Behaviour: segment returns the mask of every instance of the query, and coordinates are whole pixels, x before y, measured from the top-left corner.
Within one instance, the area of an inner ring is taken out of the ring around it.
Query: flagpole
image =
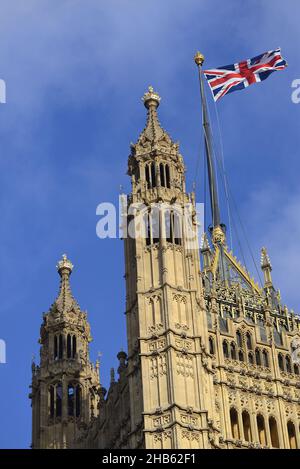
[[[213,225],[213,229],[220,226],[220,213],[216,180],[216,177],[214,164],[212,144],[212,136],[208,116],[207,106],[204,88],[203,78],[202,65],[204,61],[204,56],[199,52],[197,52],[194,58],[196,64],[198,68],[199,78],[200,91],[202,107],[202,116],[204,135],[207,164],[209,184],[210,196],[211,209]]]
[[[204,56],[199,52],[197,52],[194,58],[194,60],[198,68],[199,79],[202,108],[202,116],[207,164],[210,196],[212,219],[213,223],[212,236],[213,242],[219,246],[220,254],[220,259],[221,273],[223,280],[227,283],[228,279],[225,263],[224,254],[225,232],[225,225],[220,222],[220,212],[218,194],[216,180],[216,175],[214,163],[212,141],[212,136],[208,116],[207,105],[204,88],[202,65],[204,61]]]

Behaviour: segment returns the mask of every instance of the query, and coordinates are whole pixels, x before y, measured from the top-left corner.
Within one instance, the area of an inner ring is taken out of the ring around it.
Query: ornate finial
[[[269,256],[268,257],[267,251],[265,247],[264,246],[261,250],[261,267],[264,268],[269,267],[270,269],[272,268]]]
[[[157,92],[155,92],[152,86],[149,86],[148,88],[148,92],[145,93],[142,99],[146,108],[150,108],[148,107],[152,105],[155,106],[156,108],[159,106],[161,98],[160,97]]]
[[[66,254],[64,254],[63,253],[62,258],[58,263],[57,266],[56,266],[59,273],[61,274],[63,270],[68,270],[70,274],[71,273],[73,269],[73,265],[70,260],[69,261]]]
[[[217,226],[213,228],[212,237],[213,244],[224,244],[225,242],[225,236],[224,232],[221,227],[222,226]]]
[[[202,54],[198,51],[197,51],[194,57],[194,60],[197,66],[202,66],[202,65],[204,61],[204,55]]]

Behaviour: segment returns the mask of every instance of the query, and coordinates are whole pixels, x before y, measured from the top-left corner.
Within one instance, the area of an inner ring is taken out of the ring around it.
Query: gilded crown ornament
[[[161,100],[161,98],[157,92],[155,92],[152,86],[149,86],[147,91],[142,98],[143,101],[145,106],[148,108],[151,104],[156,106],[157,107],[158,107]]]
[[[64,254],[63,253],[62,258],[58,263],[56,267],[57,267],[58,272],[63,271],[61,270],[66,269],[72,272],[74,266],[73,266],[72,262],[68,259],[66,254]]]
[[[204,61],[204,55],[202,54],[198,51],[197,51],[194,57],[194,60],[197,66],[202,66],[202,65]]]

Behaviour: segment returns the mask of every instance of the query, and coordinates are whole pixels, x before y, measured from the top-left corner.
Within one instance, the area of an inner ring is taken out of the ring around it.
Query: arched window
[[[163,164],[161,162],[160,165],[160,178],[161,186],[165,187],[166,183],[165,185],[165,168]]]
[[[62,413],[62,387],[61,383],[57,383],[56,386],[56,392],[55,405],[56,411],[55,413],[56,417],[61,417]]]
[[[231,358],[235,360],[236,360],[237,356],[236,355],[236,346],[234,342],[231,342]]]
[[[228,344],[227,341],[224,340],[223,343],[223,354],[225,358],[229,358]]]
[[[278,354],[278,364],[281,371],[284,371],[284,367],[283,358],[282,354]]]
[[[63,338],[62,334],[59,335],[58,346],[59,346],[58,353],[58,358],[61,359],[63,358]]]
[[[240,350],[238,355],[239,361],[244,361],[244,355],[242,351]]]
[[[242,339],[240,331],[237,331],[236,334],[237,343],[238,347],[240,347],[241,349],[242,345]]]
[[[53,418],[55,414],[55,388],[52,384],[49,388],[49,413],[51,418]]]
[[[297,442],[296,438],[295,427],[293,423],[294,422],[289,421],[287,425],[288,432],[289,442],[290,449],[297,449]]]
[[[246,341],[248,350],[252,350],[252,340],[251,335],[248,331],[247,333],[246,336]]]
[[[230,416],[231,428],[232,438],[237,439],[241,438],[240,437],[239,427],[238,422],[238,416],[237,412],[235,408],[231,408],[230,411]]]
[[[299,375],[299,366],[296,364],[294,364],[294,374]]]
[[[265,350],[263,350],[262,354],[263,366],[265,367],[269,367],[269,365],[268,352]]]
[[[171,243],[173,239],[173,226],[171,212],[170,210],[166,210],[164,213],[165,223],[165,234],[167,242],[169,242]]]
[[[58,358],[58,338],[56,334],[54,337],[54,360],[57,360]]]
[[[209,337],[209,350],[210,354],[214,355],[213,354],[215,353],[214,341],[212,337]]]
[[[77,346],[76,337],[77,336],[73,335],[72,342],[72,358],[75,358],[76,356],[77,350]]]
[[[255,351],[255,360],[257,365],[261,366],[261,359],[260,350],[257,348]]]
[[[276,421],[274,417],[270,417],[269,420],[269,425],[271,440],[272,447],[277,448],[279,448],[279,441],[278,434],[277,425]]]
[[[285,360],[286,364],[286,370],[288,373],[292,373],[291,362],[290,357],[287,355]]]
[[[250,364],[254,364],[254,357],[252,352],[249,352],[248,355],[248,360]]]
[[[67,358],[71,358],[72,351],[71,348],[72,350],[71,343],[71,336],[69,333],[67,336]]]
[[[242,415],[243,429],[244,433],[244,437],[246,441],[251,441],[251,430],[250,417],[248,412],[243,410]]]
[[[257,425],[259,440],[260,444],[264,446],[267,444],[266,437],[265,423],[264,418],[263,416],[259,414],[256,419],[257,421]]]
[[[168,165],[165,165],[166,179],[166,187],[169,188],[170,188],[170,170]]]

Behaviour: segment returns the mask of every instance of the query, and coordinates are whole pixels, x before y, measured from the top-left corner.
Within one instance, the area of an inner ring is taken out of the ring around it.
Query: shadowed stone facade
[[[261,266],[264,277],[264,288],[259,287],[227,247],[225,228],[221,225],[212,230],[210,239],[205,234],[200,251],[198,247],[194,194],[186,192],[184,163],[178,146],[160,125],[157,114],[160,98],[150,87],[143,99],[148,114],[146,126],[136,144],[132,144],[127,169],[132,183],[132,191],[128,198],[128,207],[133,209],[127,221],[129,226],[136,213],[136,204],[143,204],[146,208],[144,219],[148,237],[124,238],[125,260],[127,338],[128,354],[119,352],[118,380],[112,371],[108,393],[99,383],[99,365],[93,367],[88,358],[89,327],[85,315],[72,297],[69,285],[70,263],[65,257],[58,266],[62,281],[58,298],[45,317],[41,330],[41,362],[39,367],[33,365],[32,395],[33,423],[33,447],[122,448],[265,448],[269,447],[300,448],[299,424],[300,420],[300,318],[281,303],[280,294],[273,286],[270,260],[264,247],[261,254]],[[194,245],[176,218],[175,206],[185,210],[188,204],[192,209],[192,230],[194,234]],[[60,415],[56,415],[57,404],[51,388],[61,382],[62,401]],[[159,203],[159,232],[153,227],[152,206]],[[68,349],[68,336],[76,337],[76,351]],[[74,403],[70,405],[69,384],[75,389]],[[181,236],[176,235],[177,222]],[[77,398],[76,385],[81,389]],[[62,354],[58,351],[62,340]]]

